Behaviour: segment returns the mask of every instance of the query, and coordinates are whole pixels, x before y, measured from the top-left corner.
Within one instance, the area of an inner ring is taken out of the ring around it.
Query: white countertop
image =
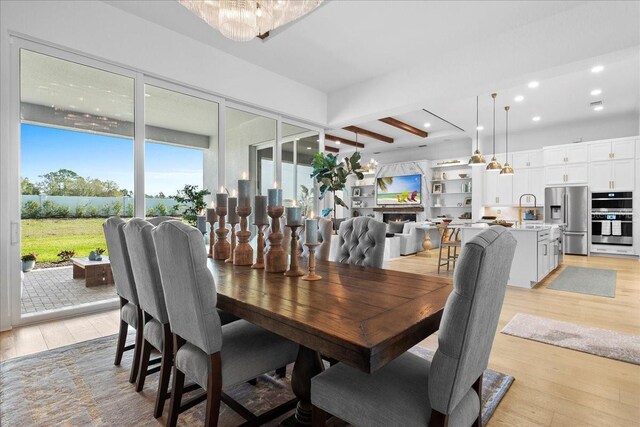
[[[528,225],[514,225],[513,227],[507,228],[510,231],[523,232],[534,232],[547,230],[551,230],[555,225],[535,224],[537,225]],[[488,227],[492,224],[482,223],[475,223],[473,224],[469,224],[457,226],[458,228],[463,229],[483,229]]]

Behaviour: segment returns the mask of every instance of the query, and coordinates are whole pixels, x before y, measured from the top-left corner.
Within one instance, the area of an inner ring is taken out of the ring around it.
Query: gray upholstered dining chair
[[[338,232],[339,238],[337,255],[335,260],[339,263],[344,263],[372,267],[381,268],[383,264],[386,233],[386,225],[369,217],[357,217],[342,222]]]
[[[168,425],[175,426],[180,412],[194,405],[192,400],[181,404],[185,377],[194,382],[206,391],[196,401],[208,400],[205,425],[217,425],[223,387],[228,387],[254,378],[262,374],[293,362],[297,354],[298,346],[292,342],[244,320],[240,320],[222,326],[216,307],[217,297],[215,282],[207,266],[207,253],[202,241],[202,234],[196,229],[178,221],[166,221],[152,231],[171,330],[174,340],[174,353],[173,380]],[[239,414],[249,419],[246,409]],[[293,402],[287,402],[288,408]]]
[[[158,226],[161,223],[165,221],[171,220],[175,220],[176,218],[168,216],[156,216],[158,217],[154,217],[148,218],[145,220],[154,226]]]
[[[318,218],[318,240],[319,244],[315,250],[315,259],[320,260],[327,261],[329,258],[331,247],[331,237],[333,233],[333,224],[331,220],[326,218]],[[305,222],[303,219],[303,225],[297,230],[298,236],[298,252],[302,257],[307,258],[309,257],[309,251],[307,246],[305,246],[306,239],[305,226]]]
[[[134,383],[137,378],[143,335],[139,327],[142,323],[142,312],[140,308],[137,291],[131,267],[129,255],[124,235],[124,226],[126,222],[118,217],[110,217],[102,224],[109,254],[109,258],[116,290],[120,300],[120,323],[114,365],[120,365],[124,351],[134,350],[129,382]],[[126,346],[129,325],[136,330],[136,334],[134,344]]]
[[[482,377],[488,363],[516,245],[515,238],[502,226],[492,226],[469,241],[462,251],[454,274],[453,289],[445,305],[438,336],[439,346],[431,361],[407,352],[372,374],[367,374],[340,363],[312,379],[311,398],[313,406],[313,426],[324,425],[326,414],[330,413],[356,426],[442,426],[481,426],[481,401]]]

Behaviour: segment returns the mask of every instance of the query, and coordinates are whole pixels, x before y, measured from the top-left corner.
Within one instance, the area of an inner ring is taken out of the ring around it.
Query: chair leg
[[[137,324],[135,341],[133,359],[131,368],[131,372],[129,380],[130,383],[135,383],[137,376],[139,367],[142,348],[144,321],[142,311],[138,305],[137,310],[138,311],[137,318]]]
[[[440,273],[442,262],[442,252],[443,248],[442,241],[439,248],[438,265],[438,271],[437,269],[438,274]]]
[[[176,427],[178,416],[180,412],[181,401],[184,387],[185,376],[184,373],[177,369],[176,365],[174,362],[172,371],[173,377],[173,382],[171,394],[170,407],[167,422],[167,427]],[[174,334],[173,337],[174,359],[175,361],[175,354],[184,341],[183,339]]]
[[[286,376],[286,366],[282,366],[284,367],[277,368],[275,372],[277,376],[281,378],[285,378]]]
[[[168,389],[172,364],[173,366],[173,342],[169,324],[165,324],[163,327],[163,346],[161,367],[155,406],[154,413],[154,418],[160,418],[163,412],[165,403],[168,396]]]
[[[124,351],[128,330],[128,324],[124,320],[120,320],[120,324],[115,358],[114,365],[119,366],[121,362]]]
[[[433,409],[432,408],[431,417],[429,423],[429,427],[448,427],[448,423],[449,419],[448,415],[443,414]]]
[[[207,398],[205,426],[214,427],[218,425],[220,406],[222,394],[221,360],[220,352],[210,355],[210,367],[207,386]]]
[[[327,412],[313,405],[312,406],[312,427],[324,427],[326,423],[328,416]]]
[[[478,396],[480,402],[482,402],[482,390],[483,374],[481,374],[479,378],[477,380],[473,385],[472,387],[476,392]],[[482,427],[482,408],[480,408],[479,414],[477,419],[476,420],[473,425],[473,427]]]
[[[145,339],[143,339],[142,352],[140,359],[140,364],[138,372],[136,387],[136,392],[139,392],[143,390],[149,364],[151,353],[152,345]]]

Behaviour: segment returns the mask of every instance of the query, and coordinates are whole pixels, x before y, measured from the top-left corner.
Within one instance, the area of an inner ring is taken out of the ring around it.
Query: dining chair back
[[[329,258],[331,246],[331,237],[333,233],[333,224],[331,220],[326,218],[318,218],[318,241],[319,245],[315,248],[315,258],[318,260],[327,261]],[[298,253],[304,258],[309,258],[309,248],[305,245],[306,241],[305,221],[303,221],[303,225],[297,230],[299,240],[298,241]]]
[[[138,295],[130,263],[129,254],[126,244],[124,234],[124,227],[126,223],[122,218],[113,216],[107,219],[103,224],[103,229],[109,254],[109,259],[115,284],[117,294],[133,304],[138,305]]]
[[[368,217],[357,217],[342,222],[339,229],[338,252],[336,258],[336,262],[372,267],[381,268],[383,264],[386,233],[386,226],[384,223]]]
[[[150,223],[154,226],[158,226],[161,223],[165,221],[171,220],[175,220],[176,218],[168,216],[159,216],[155,217],[147,218],[146,221]]]

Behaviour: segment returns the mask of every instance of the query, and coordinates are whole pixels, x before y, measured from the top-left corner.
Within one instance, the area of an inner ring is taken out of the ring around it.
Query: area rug
[[[607,269],[600,269],[570,266],[566,266],[558,276],[547,288],[551,289],[613,298],[615,297],[616,279],[617,274],[615,270]]]
[[[604,329],[584,326],[562,321],[554,320],[526,314],[518,313],[501,331],[502,333],[574,350],[630,363],[640,365],[640,336],[631,335]]]
[[[137,393],[128,381],[132,352],[126,352],[120,367],[113,365],[116,339],[114,335],[5,361],[0,363],[0,424],[4,427],[57,425],[80,426],[152,426],[165,425],[168,406],[167,401],[164,416],[157,421],[152,414],[155,401],[158,373],[148,376],[142,393]],[[293,397],[290,385],[291,364],[286,378],[282,379],[269,375],[260,375],[256,386],[245,383],[224,391],[253,412],[260,413],[287,401]],[[489,419],[512,382],[514,378],[492,371],[486,371],[483,384],[483,423]],[[180,415],[179,425],[202,425],[204,420],[204,403]],[[223,403],[219,420],[219,426],[237,426],[245,421]],[[410,351],[422,357],[431,357],[432,351],[416,347]],[[278,419],[266,425],[278,426]],[[346,425],[338,421],[331,424],[341,426]]]

